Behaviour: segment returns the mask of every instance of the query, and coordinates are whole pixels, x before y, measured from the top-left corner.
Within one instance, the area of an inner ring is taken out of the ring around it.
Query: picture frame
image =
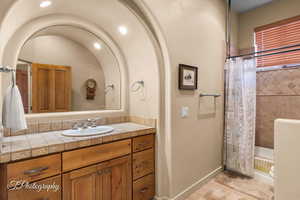
[[[198,87],[198,67],[194,66],[192,66],[184,64],[179,64],[179,89],[182,90],[196,90]]]

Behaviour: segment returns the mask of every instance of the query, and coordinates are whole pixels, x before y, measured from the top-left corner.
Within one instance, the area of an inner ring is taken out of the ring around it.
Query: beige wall
[[[234,11],[232,11],[231,16],[231,34],[230,32],[231,40],[231,45],[230,49],[231,53],[231,56],[238,55],[239,53],[239,14]]]
[[[225,57],[225,1],[221,0],[191,0],[187,1],[183,0],[147,0],[146,2],[154,14],[160,24],[166,39],[169,52],[170,53],[172,86],[171,90],[172,100],[172,114],[170,142],[171,142],[171,190],[170,197],[174,198],[183,192],[213,171],[219,168],[222,164],[223,121],[223,97],[217,99],[217,110],[215,114],[205,115],[199,114],[199,92],[218,93],[223,94],[223,73]],[[198,66],[199,70],[199,89],[195,91],[178,91],[178,64],[181,63]],[[182,106],[189,106],[189,116],[186,118],[180,118],[180,110]],[[213,99],[200,103],[201,108],[206,109]]]
[[[247,49],[253,46],[253,38],[254,28],[264,25],[268,24],[295,16],[300,15],[300,0],[274,0],[273,3],[267,4],[254,10],[243,13],[239,15],[239,45],[240,49]]]
[[[72,111],[97,110],[105,108],[105,94],[104,90],[105,84],[105,79],[104,74],[102,68],[100,64],[91,52],[79,44],[75,42],[59,36],[41,36],[27,42],[21,52],[19,57],[23,59],[38,63],[44,64],[48,64],[70,66],[72,71]],[[94,78],[97,82],[97,88],[96,93],[95,100],[86,100],[86,92],[85,81],[90,78]]]

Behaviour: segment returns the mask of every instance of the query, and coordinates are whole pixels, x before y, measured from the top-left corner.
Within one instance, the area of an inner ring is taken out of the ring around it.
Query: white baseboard
[[[220,167],[214,170],[208,174],[204,177],[194,183],[178,194],[174,197],[173,198],[163,197],[155,197],[156,200],[183,200],[189,196],[193,193],[210,180],[218,174],[223,171],[223,167],[221,165]]]

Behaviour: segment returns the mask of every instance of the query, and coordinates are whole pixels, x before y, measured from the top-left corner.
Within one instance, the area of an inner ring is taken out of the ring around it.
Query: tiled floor
[[[232,173],[225,172],[220,174],[216,177],[203,186],[185,200],[274,200],[274,194],[273,186],[260,182],[256,180],[243,177],[232,174]]]

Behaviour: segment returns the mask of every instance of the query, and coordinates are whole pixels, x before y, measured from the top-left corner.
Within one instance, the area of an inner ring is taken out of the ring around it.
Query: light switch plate
[[[184,118],[188,117],[189,113],[189,107],[185,106],[184,105],[181,109],[181,117]]]

